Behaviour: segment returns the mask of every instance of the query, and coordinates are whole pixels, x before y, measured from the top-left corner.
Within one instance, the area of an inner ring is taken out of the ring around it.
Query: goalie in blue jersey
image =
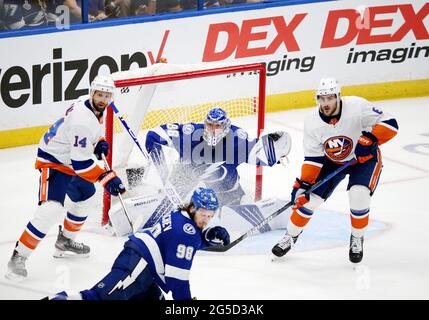
[[[208,188],[198,188],[193,193],[189,204],[162,216],[158,223],[149,228],[142,229],[130,236],[123,249],[116,259],[109,274],[90,289],[81,291],[77,294],[62,292],[51,298],[55,300],[163,300],[165,293],[171,292],[174,300],[191,300],[192,296],[190,291],[189,278],[191,268],[196,251],[205,247],[222,244],[227,246],[230,242],[230,237],[225,228],[218,226],[206,227],[215,214],[219,207],[219,202],[215,192]]]
[[[164,146],[174,148],[178,154],[180,160],[173,169],[170,182],[175,186],[179,194],[183,197],[200,183],[215,190],[219,197],[221,206],[239,204],[245,193],[241,185],[238,170],[238,166],[244,163],[265,166],[273,166],[288,155],[291,146],[290,137],[286,132],[276,132],[267,134],[258,139],[250,139],[247,132],[243,129],[232,124],[226,112],[222,108],[216,107],[208,112],[204,123],[188,123],[184,124],[172,123],[162,125],[147,132],[145,147],[149,154],[160,149]]]

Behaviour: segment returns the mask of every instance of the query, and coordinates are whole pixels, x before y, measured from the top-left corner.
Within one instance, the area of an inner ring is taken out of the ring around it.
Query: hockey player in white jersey
[[[55,247],[54,257],[66,257],[70,256],[87,257],[91,248],[83,244],[74,241],[77,233],[81,228],[87,218],[90,199],[95,193],[94,183],[100,182],[109,193],[115,196],[125,192],[125,188],[120,180],[113,171],[106,171],[98,163],[102,154],[108,155],[109,146],[103,137],[103,113],[106,107],[113,101],[114,87],[113,81],[109,77],[97,76],[91,84],[90,95],[88,99],[81,99],[71,105],[66,111],[64,116],[53,124],[43,136],[39,143],[35,168],[40,171],[39,190],[39,206],[17,242],[8,266],[7,278],[21,279],[27,277],[26,261],[53,225],[65,214],[63,228],[59,226],[59,232]],[[64,203],[66,194],[73,203],[67,212],[64,208]]]
[[[279,257],[285,255],[291,248],[319,205],[326,201],[340,182],[349,174],[349,179],[347,187],[350,207],[351,227],[349,259],[353,264],[362,261],[363,252],[364,231],[368,224],[370,207],[370,200],[377,186],[382,168],[382,161],[379,146],[387,142],[397,134],[398,128],[397,121],[390,115],[385,113],[363,98],[352,96],[341,97],[339,85],[334,78],[323,78],[315,94],[318,106],[305,120],[304,127],[304,161],[301,172],[301,179],[297,178],[291,195],[292,201],[296,200],[287,227],[287,232],[280,242],[273,247],[272,253]],[[358,160],[357,164],[349,167],[320,187],[316,189],[307,197],[302,194],[318,181],[322,179],[346,162],[354,158]]]

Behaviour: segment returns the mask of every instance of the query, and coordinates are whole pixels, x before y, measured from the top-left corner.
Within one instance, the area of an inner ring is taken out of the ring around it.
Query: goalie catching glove
[[[118,194],[123,194],[126,190],[120,178],[118,177],[117,176],[115,172],[111,170],[108,170],[100,175],[98,179],[98,180],[102,185],[110,194],[114,196],[118,196]]]
[[[204,230],[202,235],[203,239],[203,243],[208,246],[214,246],[222,244],[225,246],[229,244],[230,242],[230,236],[228,232],[225,228],[218,226],[214,227],[212,227],[205,230]]]
[[[267,135],[268,144],[265,149],[266,151],[268,160],[270,165],[275,163],[279,163],[284,161],[289,153],[291,148],[291,140],[290,136],[287,132],[281,131],[276,131]]]
[[[254,163],[258,165],[260,164],[259,161],[264,165],[272,166],[278,163],[283,163],[289,153],[291,149],[291,139],[290,135],[286,132],[282,131],[278,131],[261,136],[257,143],[252,149],[249,155],[249,163]]]

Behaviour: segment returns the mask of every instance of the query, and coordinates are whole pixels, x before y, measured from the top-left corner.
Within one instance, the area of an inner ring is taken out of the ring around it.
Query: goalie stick
[[[271,221],[280,214],[296,203],[294,201],[290,201],[285,205],[260,222],[248,231],[233,241],[228,245],[225,246],[221,245],[209,247],[202,250],[206,251],[219,252],[223,252],[227,251],[249,236],[255,234],[263,226]],[[308,190],[303,193],[306,195],[308,195],[323,184],[325,183],[345,169],[351,165],[355,164],[357,161],[356,159],[352,159],[324,178],[315,184]]]

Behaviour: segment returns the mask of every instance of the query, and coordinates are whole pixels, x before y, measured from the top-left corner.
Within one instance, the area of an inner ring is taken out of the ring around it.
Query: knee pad
[[[56,223],[60,223],[63,218],[63,215],[65,211],[64,207],[58,202],[54,201],[46,201],[41,204],[35,212],[34,217],[31,221],[34,227],[38,229],[41,232],[46,234],[52,226]]]
[[[353,210],[362,210],[369,209],[370,205],[370,197],[371,199],[370,192],[371,192],[369,188],[365,186],[361,185],[353,185],[349,190],[349,201],[350,209]]]

